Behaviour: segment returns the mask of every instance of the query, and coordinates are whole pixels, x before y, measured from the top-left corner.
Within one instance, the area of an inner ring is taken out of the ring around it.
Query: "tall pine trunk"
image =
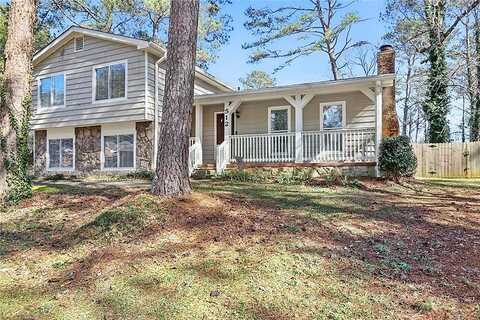
[[[8,23],[8,32],[5,50],[5,69],[2,87],[2,100],[0,104],[0,119],[1,123],[0,134],[0,196],[2,200],[7,196],[13,200],[18,200],[31,194],[31,184],[27,174],[28,162],[28,152],[27,139],[29,127],[30,115],[31,80],[31,62],[33,51],[33,31],[36,15],[36,0],[11,0]]]
[[[471,120],[470,141],[480,141],[480,23],[478,13],[476,10],[475,15],[475,47],[476,55],[475,59],[476,65],[476,90],[474,102],[476,104],[472,107],[471,114]]]
[[[445,43],[443,38],[443,34],[445,27],[444,23],[445,13],[445,0],[425,0],[425,14],[429,29],[429,37],[430,47],[428,51],[428,60],[430,64],[428,79],[427,96],[423,107],[428,125],[426,138],[429,143],[444,143],[449,141],[449,125],[447,117],[449,111],[448,80],[447,65],[445,51]]]
[[[405,83],[404,104],[403,114],[402,131],[402,135],[407,135],[407,129],[409,125],[409,122],[411,122],[410,107],[409,103],[410,103],[411,86],[412,74],[413,67],[415,59],[415,56],[410,56],[409,58],[408,56],[407,71]],[[410,136],[410,132],[408,132],[408,136]]]
[[[188,173],[188,160],[189,138],[191,129],[194,87],[196,45],[199,7],[199,0],[172,0],[167,51],[167,65],[165,91],[160,128],[156,173],[152,186],[152,193],[159,195],[183,195],[192,192]]]

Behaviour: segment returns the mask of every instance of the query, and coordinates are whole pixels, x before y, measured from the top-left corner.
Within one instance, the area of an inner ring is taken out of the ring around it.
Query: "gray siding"
[[[154,120],[155,88],[155,63],[160,57],[150,54],[148,56],[148,78],[147,103],[146,118],[150,120]],[[197,78],[195,79],[194,94],[197,95],[219,93],[223,92],[211,84]],[[159,65],[157,76],[158,80],[158,99],[163,102],[164,92],[166,77],[166,62],[164,62]],[[161,116],[161,102],[160,104],[159,112]]]
[[[39,128],[54,127],[134,120],[143,120],[145,116],[145,53],[135,47],[90,37],[85,37],[85,49],[74,53],[73,40],[68,42],[65,46],[34,67],[33,75],[32,94],[33,108],[35,112],[32,122],[33,129]],[[109,103],[92,103],[92,83],[93,66],[127,59],[128,65],[128,76],[127,99]],[[37,82],[38,77],[61,72],[65,72],[66,82],[66,106],[62,108],[44,108],[37,110],[37,97],[38,93]]]
[[[148,53],[148,73],[147,102],[146,116],[148,120],[149,119],[153,120],[154,116],[155,94],[155,62],[160,58],[156,56]],[[160,82],[159,90],[159,94],[162,99],[164,94],[160,95],[160,89],[163,93],[163,90],[164,80]]]
[[[304,131],[311,131],[320,130],[320,103],[340,101],[345,101],[346,105],[346,128],[350,129],[367,128],[375,128],[375,107],[373,102],[369,98],[359,91],[354,92],[319,95],[313,98],[305,107],[303,112],[304,126]]]

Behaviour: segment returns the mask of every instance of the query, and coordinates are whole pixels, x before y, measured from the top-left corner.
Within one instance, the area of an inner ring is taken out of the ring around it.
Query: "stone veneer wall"
[[[153,149],[154,129],[153,122],[136,122],[136,166],[137,170],[152,170]]]
[[[75,128],[75,171],[82,173],[87,173],[101,169],[101,126],[94,126],[90,127],[79,127]]]
[[[35,148],[34,152],[35,156],[35,162],[33,167],[35,175],[43,175],[47,172],[46,162],[47,140],[47,130],[36,130],[35,133]]]

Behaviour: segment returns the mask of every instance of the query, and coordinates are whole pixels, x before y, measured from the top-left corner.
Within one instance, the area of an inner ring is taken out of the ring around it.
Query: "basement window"
[[[73,151],[73,138],[68,138],[66,139],[49,139],[48,142],[49,168],[49,169],[60,170],[69,170],[73,169],[73,160],[74,156]]]
[[[114,135],[104,136],[104,168],[111,169],[119,169],[134,168],[134,134],[127,134],[125,135]]]

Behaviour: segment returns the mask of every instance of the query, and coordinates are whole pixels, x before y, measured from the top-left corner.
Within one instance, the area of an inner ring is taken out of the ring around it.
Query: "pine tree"
[[[156,174],[151,188],[154,194],[171,196],[191,193],[191,187],[188,172],[188,159],[189,139],[191,127],[194,89],[195,59],[199,5],[199,0],[172,0],[167,52],[167,66],[164,102],[162,112],[162,120],[160,126],[160,138],[158,152]]]
[[[36,14],[36,0],[12,0],[9,12],[7,39],[5,49],[5,67],[0,108],[0,120],[1,124],[0,137],[0,198],[12,201],[17,201],[31,195],[31,182],[28,175],[28,150],[27,139],[29,128],[30,115],[31,77],[31,60],[33,52],[33,32]]]

